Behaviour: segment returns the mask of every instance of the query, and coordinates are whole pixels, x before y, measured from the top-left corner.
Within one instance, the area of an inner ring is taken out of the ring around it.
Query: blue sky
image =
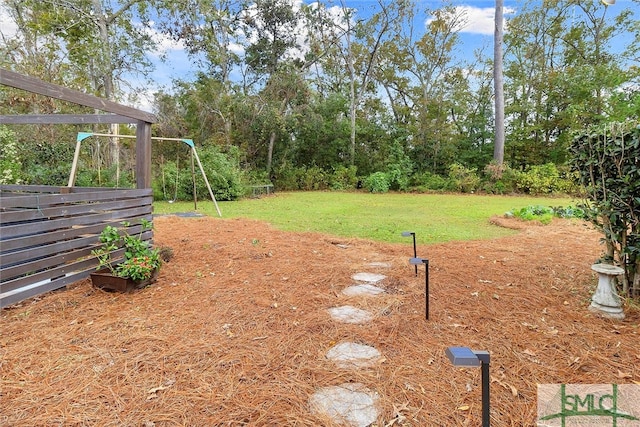
[[[461,29],[460,35],[463,43],[459,50],[471,56],[476,48],[485,47],[487,55],[492,55],[493,23],[495,10],[493,1],[477,0],[468,0],[454,3],[464,9],[468,20],[468,25]],[[166,42],[164,45],[166,49],[165,52],[168,58],[165,63],[157,63],[158,67],[153,76],[154,80],[160,85],[170,84],[173,78],[187,79],[194,74],[195,67],[190,66],[191,61],[180,46]],[[346,5],[357,10],[357,17],[367,19],[379,8],[377,0],[345,0]],[[428,8],[434,9],[443,5],[443,1],[418,1],[418,9],[423,11]],[[416,16],[414,24],[416,30],[420,32],[424,31],[428,17],[423,14]],[[505,5],[505,18],[511,17],[516,9],[514,1],[507,1]]]
[[[452,0],[451,5],[463,8],[467,17],[468,25],[460,29],[460,36],[462,43],[458,49],[461,55],[470,57],[476,49],[483,48],[486,56],[492,56],[494,7],[494,0]],[[194,75],[195,68],[190,59],[180,44],[173,43],[165,37],[158,35],[158,39],[160,46],[160,52],[150,52],[150,56],[156,65],[156,70],[151,74],[152,86],[146,85],[146,90],[142,92],[148,98],[140,102],[137,106],[149,110],[149,100],[152,93],[163,87],[169,87],[174,78],[190,80]],[[379,8],[377,0],[345,0],[346,5],[357,10],[357,17],[366,19]],[[0,8],[0,31],[5,34],[10,34],[15,31],[15,25],[9,20],[4,12]],[[423,1],[417,0],[417,10],[422,11],[442,7],[446,4],[442,0],[434,1]],[[519,10],[520,0],[505,0],[505,19],[514,16]],[[622,9],[630,7],[637,11],[638,7],[630,0],[616,0],[615,9],[607,16],[613,17]],[[414,28],[419,32],[424,31],[428,16],[423,14],[415,17]],[[167,58],[166,62],[159,61],[159,53],[164,53]],[[310,4],[312,0],[299,0]],[[340,4],[338,0],[334,0],[333,4]]]

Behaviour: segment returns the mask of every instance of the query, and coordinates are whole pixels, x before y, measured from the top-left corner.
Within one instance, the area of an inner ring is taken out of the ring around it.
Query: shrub
[[[564,218],[575,218],[584,219],[586,216],[586,211],[582,208],[569,206],[565,208],[561,206],[555,207],[550,207],[538,205],[533,205],[518,209],[514,209],[506,213],[505,216],[510,217],[516,216],[515,217],[525,220],[537,220],[544,224],[548,224],[552,219],[553,217]]]
[[[506,164],[499,165],[492,162],[486,166],[483,172],[485,179],[482,189],[487,193],[500,194],[507,194],[517,192],[517,185],[518,171],[512,169]]]
[[[588,216],[590,221],[603,233],[606,251],[602,257],[605,262],[616,263],[625,269],[625,274],[618,277],[622,282],[622,293],[636,297],[640,295],[640,223],[637,219],[640,215],[640,169],[637,162],[640,157],[640,129],[636,120],[623,123],[612,123],[588,129],[586,133],[575,138],[571,143],[572,166],[585,190],[587,196]]]
[[[280,166],[275,172],[274,184],[279,190],[284,191],[298,190],[300,185],[299,182],[304,172],[304,168],[297,168],[289,166],[285,164]]]
[[[575,193],[579,190],[576,182],[576,175],[566,171],[566,167],[562,172],[552,163],[548,163],[543,165],[534,165],[527,167],[526,171],[518,174],[516,179],[516,183],[519,190],[530,194]]]
[[[299,189],[305,191],[320,190],[324,190],[329,188],[328,179],[325,171],[321,168],[317,166],[313,166],[302,170]]]
[[[198,154],[216,200],[234,200],[242,196],[245,191],[243,174],[233,153],[224,153],[215,146],[209,146],[198,150]],[[183,167],[185,162],[180,162],[180,169],[176,168],[176,164],[170,161],[163,164],[164,184],[161,177],[157,177],[152,184],[154,197],[171,200],[188,200],[193,199],[193,181],[190,167]],[[206,183],[199,169],[196,165],[196,192],[202,200],[210,197]]]
[[[358,180],[357,175],[357,167],[353,165],[348,167],[342,166],[342,165],[334,168],[333,173],[328,177],[329,181],[329,187],[333,190],[347,190],[356,188]]]
[[[458,163],[454,163],[449,166],[448,190],[459,191],[465,193],[470,193],[476,191],[479,187],[481,181],[477,173],[477,169],[473,168],[468,168]]]
[[[383,172],[375,172],[367,177],[364,181],[364,187],[368,190],[373,193],[385,193],[389,191],[390,187],[390,183],[389,178],[387,174]]]
[[[412,184],[416,187],[421,190],[425,190],[440,191],[447,189],[448,184],[447,180],[439,175],[428,172],[424,172],[419,175],[414,175],[412,179]]]

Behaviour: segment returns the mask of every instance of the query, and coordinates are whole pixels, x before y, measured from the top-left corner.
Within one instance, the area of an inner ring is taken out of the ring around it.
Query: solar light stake
[[[413,244],[414,258],[417,258],[416,238],[416,236],[415,232],[412,232],[406,231],[401,233],[402,237],[407,237],[411,236],[413,239]],[[417,265],[415,265],[415,276],[417,277],[418,274]]]
[[[490,377],[489,373],[490,361],[490,355],[488,351],[484,351],[472,350],[466,347],[450,347],[445,350],[447,358],[451,361],[454,366],[467,367],[481,367],[482,389],[482,427],[490,427]]]
[[[414,257],[409,260],[410,264],[414,265],[417,272],[417,264],[424,264],[426,269],[425,272],[425,317],[427,321],[429,318],[429,260],[421,258]]]

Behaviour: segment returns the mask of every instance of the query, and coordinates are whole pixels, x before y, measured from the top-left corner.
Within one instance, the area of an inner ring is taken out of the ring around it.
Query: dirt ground
[[[487,241],[469,241],[418,247],[418,255],[430,260],[430,320],[425,320],[424,267],[417,278],[407,260],[412,254],[411,244],[389,244],[310,233],[284,233],[258,221],[167,216],[156,218],[156,244],[173,248],[176,256],[162,268],[156,284],[130,294],[110,293],[93,288],[88,280],[1,311],[0,316],[0,426],[332,426],[330,420],[309,410],[309,398],[318,388],[357,381],[377,393],[380,416],[375,426],[479,426],[481,414],[480,369],[455,369],[444,355],[450,345],[491,351],[491,417],[493,426],[535,426],[538,383],[640,383],[639,306],[625,306],[626,320],[617,322],[592,315],[587,308],[597,281],[589,266],[600,256],[599,234],[584,223],[559,219],[547,227],[498,218],[499,225],[519,228],[518,235]],[[347,341],[374,346],[384,357],[374,368],[341,370],[324,356],[332,346]],[[381,285],[388,292],[377,297],[347,297],[340,292],[353,283],[351,276],[361,271],[388,275]],[[349,304],[373,312],[375,319],[367,325],[342,324],[331,319],[326,309]],[[391,262],[391,267],[370,267],[371,262]]]

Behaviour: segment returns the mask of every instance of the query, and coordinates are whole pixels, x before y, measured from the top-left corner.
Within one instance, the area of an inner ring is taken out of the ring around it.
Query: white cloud
[[[494,31],[495,8],[491,7],[485,8],[481,8],[465,5],[460,6],[456,6],[451,16],[463,16],[457,29],[456,30],[462,33],[478,34],[485,35],[492,35]],[[504,15],[514,14],[516,10],[509,7],[504,7]],[[427,21],[428,24],[434,18],[429,18]]]
[[[228,46],[229,51],[230,51],[235,54],[239,55],[243,55],[245,51],[245,47],[242,45],[238,43],[231,42]]]
[[[149,27],[145,27],[143,30],[156,44],[156,49],[148,54],[156,57],[160,57],[165,55],[173,51],[180,51],[185,50],[184,42],[180,41],[176,41],[172,39],[168,36],[157,30],[154,25],[156,23],[151,22]]]

